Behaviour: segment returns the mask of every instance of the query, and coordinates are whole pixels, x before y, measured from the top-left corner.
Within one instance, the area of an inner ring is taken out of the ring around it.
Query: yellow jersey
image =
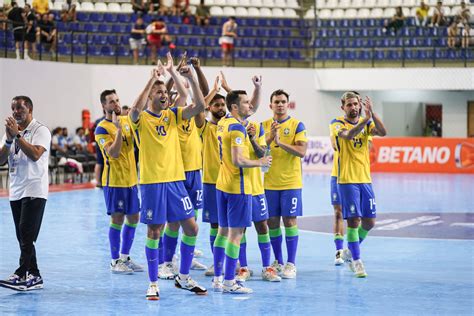
[[[178,132],[184,169],[185,172],[190,171],[200,170],[202,167],[202,142],[199,136],[198,128],[196,126],[194,118],[187,120],[183,120],[178,126]]]
[[[133,124],[136,138],[139,150],[140,180],[140,184],[164,183],[185,180],[184,169],[179,140],[178,131],[178,125],[182,124],[182,108],[172,108],[161,111],[159,115],[147,110],[141,112],[137,122]]]
[[[212,184],[216,184],[220,167],[219,147],[217,137],[217,127],[219,126],[211,121],[206,120],[204,125],[200,130],[200,136],[202,140],[203,144],[202,157],[203,155],[203,183]]]
[[[252,195],[259,195],[264,194],[263,177],[262,173],[261,168],[250,168],[250,176],[252,187]],[[256,138],[257,143],[261,146],[266,147],[265,134],[262,123],[259,123],[250,121],[244,126],[247,127],[249,123],[254,125],[256,129]],[[249,138],[248,144],[249,150],[249,155],[250,159],[254,160],[258,160],[260,158],[256,154],[251,143]]]
[[[122,145],[118,158],[113,158],[108,155],[105,149],[106,146],[113,143],[117,135],[117,129],[115,125],[112,121],[105,119],[100,122],[96,128],[95,133],[95,140],[99,147],[103,155],[105,162],[101,181],[103,186],[114,187],[131,187],[137,185],[137,170],[134,152],[133,133],[128,117],[118,117],[118,119],[122,128]]]
[[[375,125],[373,121],[369,121],[362,131],[351,140],[347,140],[337,136],[342,130],[351,130],[356,124],[349,122],[346,118],[340,119],[336,118],[331,123],[331,128],[335,136],[338,154],[338,183],[342,184],[353,183],[371,183],[370,169],[369,142],[371,133]],[[363,119],[360,117],[359,121]]]
[[[219,146],[220,168],[216,184],[216,188],[224,192],[234,194],[252,194],[252,186],[250,180],[250,168],[240,168],[234,165],[232,161],[231,147],[241,147],[245,158],[249,159],[248,136],[245,127],[236,119],[230,115],[228,115],[219,121],[217,128],[217,137]]]
[[[33,0],[32,5],[32,6],[36,13],[41,14],[41,15],[49,12],[49,1],[47,0]]]
[[[285,151],[276,145],[274,141],[270,145],[270,154],[272,157],[272,164],[268,172],[264,176],[264,188],[268,190],[281,190],[302,189],[302,173],[301,158],[300,158]],[[287,118],[279,122],[281,128],[278,130],[280,142],[291,145],[295,145],[297,141],[307,142],[306,131],[305,127],[303,123],[291,117],[287,117]],[[263,122],[262,125],[267,134],[271,132],[271,125],[274,121],[273,118]]]

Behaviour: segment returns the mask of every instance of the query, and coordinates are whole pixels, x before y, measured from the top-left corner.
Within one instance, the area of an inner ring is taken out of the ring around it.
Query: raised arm
[[[253,107],[253,112],[254,114],[257,110],[260,104],[261,96],[262,76],[253,76],[252,79],[252,83],[254,84],[254,88],[250,101]]]
[[[178,93],[178,97],[176,98],[175,105],[177,107],[185,106],[188,93],[181,79],[180,78],[179,74],[174,67],[174,64],[172,56],[170,52],[168,52],[167,55],[167,64],[164,66],[166,71],[170,74],[172,79],[173,79],[175,85]],[[185,67],[181,68],[182,69]]]
[[[178,72],[181,68],[182,67],[186,65],[187,59],[187,52],[185,51],[182,55],[180,60],[176,68],[176,69]],[[172,77],[171,77],[167,80],[166,85],[167,90],[169,93],[172,89],[174,84],[174,81]]]
[[[40,145],[34,145],[28,142],[22,137],[21,137],[16,140],[16,144],[18,144],[19,148],[23,151],[28,158],[35,162],[40,159],[42,155],[47,149]],[[14,135],[15,137],[19,134],[19,130],[18,125],[16,121],[12,116],[7,119],[7,130],[8,130],[7,134]]]
[[[372,116],[375,126],[375,128],[371,130],[371,135],[382,136],[386,136],[387,132],[385,127],[383,123],[379,117],[373,110],[373,108],[371,100],[367,95],[364,104],[365,108],[369,111],[371,116]]]
[[[132,107],[129,112],[130,119],[135,123],[137,122],[140,114],[145,108],[149,99],[150,92],[153,86],[158,79],[160,75],[159,71],[157,66],[157,68],[153,69],[151,76],[149,80],[144,88],[140,94],[134,102]],[[158,61],[159,65],[162,62]]]
[[[200,88],[203,95],[208,95],[209,91],[209,86],[206,78],[203,72],[202,71],[200,63],[200,59],[196,57],[192,57],[191,56],[190,61],[194,68],[196,72],[199,85]]]
[[[220,71],[220,73],[222,84],[222,88],[228,93],[233,90],[231,88],[228,84],[224,75],[222,71]]]
[[[206,107],[210,105],[210,103],[215,96],[219,91],[221,87],[221,79],[220,75],[216,77],[214,84],[212,88],[205,97],[205,99]]]
[[[189,67],[185,66],[180,70],[180,74],[188,80],[190,84],[192,90],[193,96],[193,103],[183,108],[183,119],[186,120],[191,118],[195,116],[204,111],[205,107],[205,102],[204,97],[201,91],[197,80],[192,71]]]
[[[341,129],[338,133],[338,136],[342,138],[347,140],[351,140],[363,130],[371,118],[371,112],[366,108],[364,108],[365,114],[366,116],[354,127],[350,130],[345,129]]]

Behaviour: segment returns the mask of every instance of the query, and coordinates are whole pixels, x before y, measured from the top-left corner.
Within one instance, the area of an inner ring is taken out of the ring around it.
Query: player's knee
[[[275,229],[279,227],[280,227],[280,217],[270,217],[268,220],[268,227],[271,229]]]
[[[258,234],[267,234],[268,232],[268,228],[267,221],[263,220],[265,221],[255,222],[254,225],[256,230]]]
[[[123,225],[124,221],[124,214],[122,213],[116,213],[111,216],[111,222],[116,225]]]
[[[179,222],[171,222],[173,223],[168,223],[167,225],[168,229],[169,229],[176,232],[177,231],[179,230],[180,224]]]
[[[361,219],[358,217],[354,218],[349,218],[347,219],[347,223],[348,227],[353,228],[358,228],[361,222]]]
[[[289,217],[285,217],[287,216],[283,217],[283,222],[285,227],[291,227],[297,225],[297,218],[293,216]]]
[[[367,230],[368,231],[372,229],[375,225],[375,218],[364,218],[362,221],[362,225],[363,229]]]
[[[334,205],[334,211],[335,219],[338,220],[343,220],[342,210],[340,205]]]
[[[130,224],[137,224],[139,220],[139,213],[131,215],[129,215],[127,217],[127,222]]]

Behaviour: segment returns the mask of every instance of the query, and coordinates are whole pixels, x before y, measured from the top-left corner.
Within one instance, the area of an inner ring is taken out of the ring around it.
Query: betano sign
[[[403,172],[426,173],[474,173],[474,139],[450,138],[374,138],[370,154],[371,162],[371,170],[375,172]],[[330,141],[328,137],[309,137],[308,148],[307,153],[302,162],[304,171],[330,171],[332,166],[333,153]]]

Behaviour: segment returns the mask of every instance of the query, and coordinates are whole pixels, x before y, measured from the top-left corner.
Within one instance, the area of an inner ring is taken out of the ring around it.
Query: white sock
[[[188,278],[189,274],[183,274],[179,273],[179,278],[182,280],[186,280]]]
[[[119,259],[111,259],[111,262],[112,266],[115,266],[117,262]]]
[[[15,53],[16,51],[16,58],[18,59],[22,58],[20,56],[20,50],[18,49],[16,49]]]
[[[224,285],[228,286],[232,286],[235,282],[235,279],[231,280],[224,280]]]
[[[120,259],[124,260],[122,261],[127,261],[129,257],[129,254],[120,254]]]

